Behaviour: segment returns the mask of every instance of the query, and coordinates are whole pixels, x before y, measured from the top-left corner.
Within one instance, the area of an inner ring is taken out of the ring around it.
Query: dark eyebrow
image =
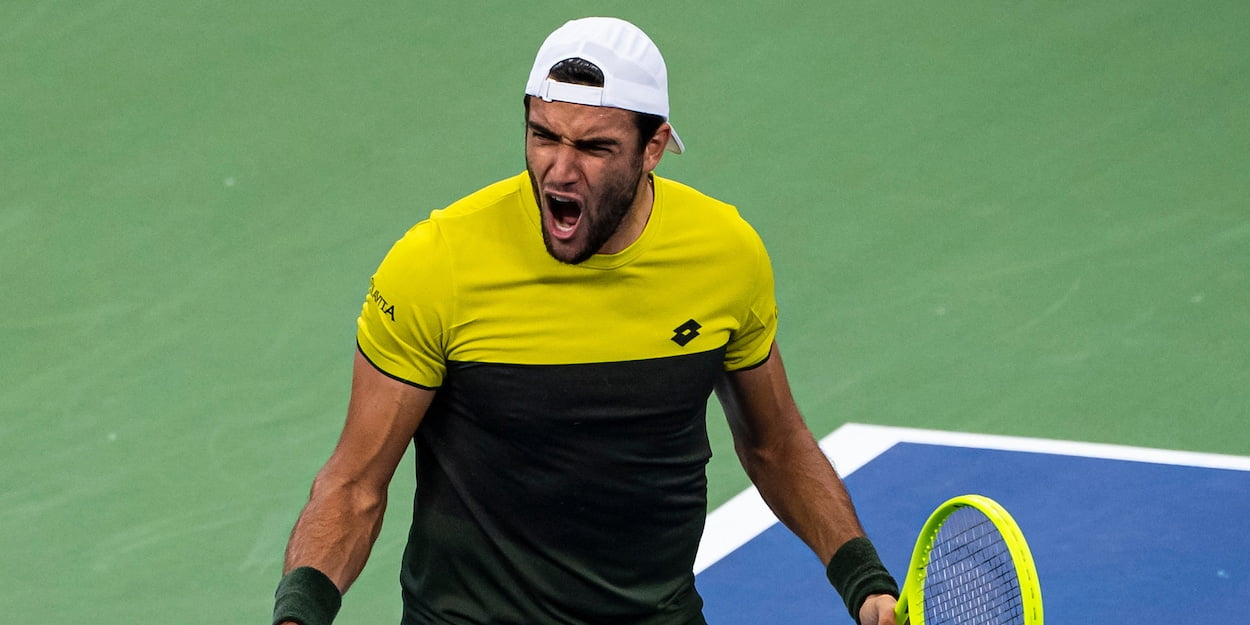
[[[615,148],[621,146],[621,141],[612,137],[592,137],[570,141],[572,146],[580,150],[605,149]],[[526,123],[535,133],[547,138],[554,139],[562,142],[565,139],[552,130],[538,123],[531,120]]]

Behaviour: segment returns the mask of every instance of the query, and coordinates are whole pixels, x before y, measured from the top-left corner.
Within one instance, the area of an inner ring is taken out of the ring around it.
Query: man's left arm
[[[726,374],[715,389],[726,413],[739,459],[764,500],[783,523],[810,547],[828,568],[829,577],[843,597],[852,615],[863,625],[892,625],[897,587],[881,564],[865,535],[844,485],[805,423],[793,398],[777,345],[773,342],[768,360],[756,367]]]

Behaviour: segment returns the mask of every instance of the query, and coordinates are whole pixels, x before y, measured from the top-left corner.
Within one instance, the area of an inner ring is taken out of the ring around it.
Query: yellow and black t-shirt
[[[654,209],[642,236],[624,251],[571,266],[557,262],[543,248],[538,211],[527,173],[482,189],[414,226],[391,250],[374,276],[357,326],[362,354],[385,375],[438,392],[415,437],[418,462],[414,519],[402,571],[406,623],[686,624],[703,622],[691,571],[706,513],[706,404],[717,377],[764,362],[777,329],[772,271],[761,240],[735,209],[681,184],[656,177]]]

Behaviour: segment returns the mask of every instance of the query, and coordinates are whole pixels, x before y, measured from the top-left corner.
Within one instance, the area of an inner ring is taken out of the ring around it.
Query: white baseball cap
[[[604,17],[589,17],[568,22],[549,35],[540,48],[526,86],[526,94],[546,100],[617,108],[659,116],[668,122],[669,108],[666,65],[657,46],[641,29],[624,20]],[[548,78],[551,68],[558,63],[571,58],[582,58],[598,66],[604,75],[604,87],[595,87],[559,82]],[[673,130],[666,149],[677,154],[684,152],[684,144]]]

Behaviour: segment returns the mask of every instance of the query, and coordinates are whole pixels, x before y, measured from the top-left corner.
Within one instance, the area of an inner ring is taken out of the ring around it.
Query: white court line
[[[1250,457],[1157,449],[1116,445],[993,435],[988,435],[847,423],[820,441],[821,448],[834,463],[840,475],[846,477],[900,442],[904,442],[1011,451],[1028,452],[1208,468],[1250,471]],[[754,487],[750,487],[710,513],[694,566],[696,575],[777,523],[777,519],[763,501]]]

